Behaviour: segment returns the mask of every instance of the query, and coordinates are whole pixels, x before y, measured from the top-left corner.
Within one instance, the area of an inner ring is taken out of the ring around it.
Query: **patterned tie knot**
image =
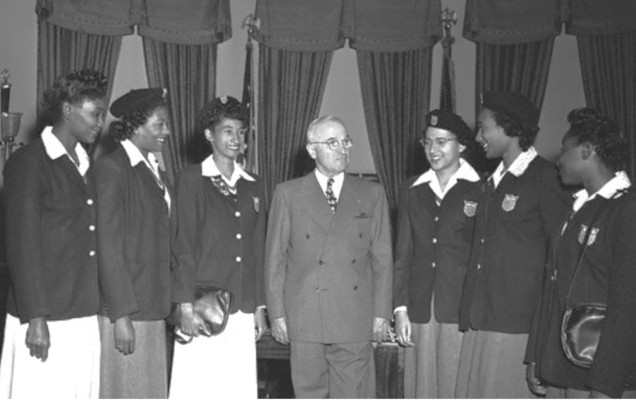
[[[326,192],[325,192],[329,205],[332,209],[332,213],[335,213],[335,211],[337,204],[337,200],[333,191],[333,186],[334,180],[333,178],[329,178],[327,184]]]

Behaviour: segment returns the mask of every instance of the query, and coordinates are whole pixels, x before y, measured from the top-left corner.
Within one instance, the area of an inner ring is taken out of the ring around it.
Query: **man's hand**
[[[286,319],[285,317],[280,317],[271,320],[271,326],[272,334],[275,340],[280,343],[284,345],[289,344],[289,339],[287,330]]]
[[[255,330],[255,341],[259,341],[267,329],[267,322],[265,308],[260,307],[256,309],[254,316]]]
[[[373,341],[376,341],[379,345],[383,342],[388,338],[388,334],[389,324],[387,319],[379,317],[374,317],[373,326]]]
[[[114,331],[115,343],[115,348],[123,354],[126,355],[133,354],[135,350],[135,332],[129,316],[123,316],[115,321]]]
[[[395,324],[396,333],[399,344],[406,347],[411,347],[415,345],[412,341],[412,332],[410,320],[408,314],[406,310],[401,310],[396,313],[395,318],[396,321]]]
[[[535,369],[536,363],[532,362],[527,364],[526,371],[526,378],[528,387],[531,392],[539,396],[544,396],[546,393],[546,387],[541,383],[540,379],[536,376]]]
[[[47,361],[50,344],[50,339],[48,327],[45,317],[30,319],[26,335],[26,339],[25,342],[30,351],[30,355],[39,359],[43,362]]]

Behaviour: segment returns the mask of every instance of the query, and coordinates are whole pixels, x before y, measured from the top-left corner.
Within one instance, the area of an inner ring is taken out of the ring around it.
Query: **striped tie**
[[[333,178],[329,178],[327,184],[326,192],[325,192],[329,205],[332,209],[332,213],[335,213],[335,211],[337,204],[337,200],[334,194],[332,186],[333,186],[334,180]]]

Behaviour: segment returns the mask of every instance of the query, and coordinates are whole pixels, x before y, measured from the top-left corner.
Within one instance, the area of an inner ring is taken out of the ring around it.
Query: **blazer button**
[[[237,234],[236,235],[236,239],[239,239],[239,241],[242,237],[243,236],[239,233]]]
[[[93,203],[94,203],[92,199],[89,198],[86,202],[87,205],[93,205]]]
[[[352,290],[357,291],[358,286],[357,285],[352,288],[354,289]]]
[[[235,262],[241,262],[242,260],[243,259],[239,256],[237,256],[235,260],[237,261]]]
[[[481,269],[481,265],[479,264],[477,264],[477,270],[480,270]]]
[[[95,227],[94,225],[90,225],[89,227],[89,231],[95,231]]]
[[[353,259],[351,263],[354,264],[356,263],[356,259]]]
[[[306,239],[310,239],[310,235],[308,234],[306,234]]]
[[[92,251],[89,251],[89,255],[90,257],[94,257],[96,253],[94,250],[90,250]]]
[[[324,261],[323,260],[319,260],[319,265],[323,265],[324,263]]]
[[[241,216],[241,215],[240,211],[236,211],[234,215],[236,216],[234,217],[238,217],[237,218]]]
[[[433,261],[431,265],[433,269],[434,268],[436,267],[436,263],[434,262]]]

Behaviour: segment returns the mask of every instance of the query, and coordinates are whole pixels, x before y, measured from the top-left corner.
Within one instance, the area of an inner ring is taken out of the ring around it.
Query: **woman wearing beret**
[[[539,156],[532,145],[538,131],[539,110],[527,98],[512,92],[486,92],[483,97],[482,109],[479,113],[477,139],[490,159],[501,158],[501,162],[487,182],[480,197],[476,215],[474,239],[460,306],[460,328],[464,331],[456,396],[474,398],[524,398],[532,396],[526,384],[524,357],[533,310],[540,292],[541,280],[545,269],[548,236],[569,204],[569,197],[561,188],[555,166]]]
[[[462,339],[458,326],[459,303],[473,236],[474,218],[481,190],[480,177],[462,155],[474,142],[472,133],[461,117],[446,111],[434,110],[426,115],[427,128],[421,142],[431,169],[420,175],[409,179],[404,186],[398,210],[398,230],[395,255],[394,276],[394,299],[397,339],[400,344],[407,347],[405,351],[404,382],[405,398],[454,398]]]
[[[258,178],[244,171],[235,160],[244,149],[244,137],[248,120],[246,108],[234,98],[223,96],[208,103],[199,113],[197,123],[214,152],[200,164],[187,167],[178,173],[176,184],[176,211],[179,222],[175,246],[174,297],[181,312],[180,328],[183,333],[195,337],[191,343],[185,345],[175,344],[170,393],[170,398],[214,397],[223,398],[253,398],[257,397],[256,350],[255,340],[259,340],[266,326],[264,305],[263,268],[266,211],[264,207],[263,188]],[[232,294],[234,299],[226,329],[216,336],[199,335],[206,330],[201,319],[192,311],[196,286],[206,286],[224,289]]]
[[[99,318],[102,344],[100,397],[105,398],[166,398],[168,391],[167,379],[168,375],[165,320],[170,310],[171,211],[172,201],[169,186],[152,152],[161,152],[170,130],[169,119],[163,89],[141,89],[131,91],[114,102],[110,109],[112,114],[119,119],[110,124],[110,134],[120,143],[115,151],[101,158],[95,165],[94,180],[97,199],[97,233],[99,276],[104,306]]]
[[[94,143],[102,131],[107,110],[106,101],[107,80],[103,75],[94,71],[83,70],[60,77],[44,95],[44,103],[51,126],[45,127],[40,137],[17,151],[9,159],[4,170],[7,244],[7,254],[11,280],[3,354],[0,371],[0,397],[57,398],[97,398],[99,391],[99,363],[100,351],[97,315],[100,306],[95,231],[96,222],[94,197],[87,181],[89,158],[82,145]]]
[[[568,115],[569,129],[563,139],[559,165],[560,174],[564,183],[584,186],[576,195],[572,210],[564,215],[551,241],[551,249],[541,305],[536,312],[529,339],[526,360],[528,364],[528,383],[536,393],[543,393],[547,384],[547,398],[636,397],[636,297],[633,292],[636,285],[636,199],[629,179],[622,169],[628,157],[628,145],[620,137],[616,123],[592,109],[575,109]],[[561,322],[566,306],[579,303],[599,303],[607,305],[606,318],[602,325],[599,344],[589,370],[578,366],[568,360],[561,348],[560,338]],[[586,247],[581,259],[582,247]]]

